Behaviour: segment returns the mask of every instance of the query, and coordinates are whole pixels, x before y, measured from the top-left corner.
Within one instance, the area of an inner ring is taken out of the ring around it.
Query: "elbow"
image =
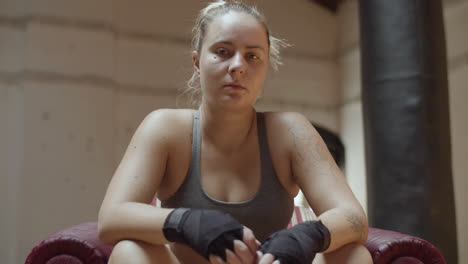
[[[367,241],[368,237],[368,226],[366,225],[363,229],[363,231],[360,237],[360,238],[359,242],[363,244]]]
[[[350,230],[352,230],[353,235],[353,239],[351,239],[355,242],[361,243],[365,243],[367,241],[369,229],[368,224],[368,219],[366,213],[362,210],[358,210],[355,208],[349,208],[343,212],[346,219],[349,224]]]
[[[111,233],[106,226],[98,222],[98,237],[101,242],[105,244],[109,244],[114,245],[115,243],[114,239],[112,239]]]
[[[99,215],[97,225],[98,236],[99,240],[105,244],[109,244],[114,245],[119,241],[116,241],[113,230],[111,221],[112,217],[109,216],[109,210],[105,211],[101,209],[99,213]]]
[[[367,241],[368,237],[369,228],[368,224],[368,220],[366,215],[364,212],[362,219],[363,219],[362,224],[362,228],[361,235],[359,241],[359,242],[364,244]]]

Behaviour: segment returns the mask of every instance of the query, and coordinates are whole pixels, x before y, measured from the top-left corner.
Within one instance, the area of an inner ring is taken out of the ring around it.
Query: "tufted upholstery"
[[[369,231],[368,239],[365,245],[371,253],[375,264],[383,264],[387,263],[398,264],[414,264],[419,263],[442,264],[446,263],[443,257],[437,248],[425,240],[415,237],[391,231],[371,228]]]
[[[28,256],[25,264],[105,264],[112,250],[112,246],[102,244],[99,240],[97,234],[97,223],[93,222],[88,222],[54,233],[34,247]],[[375,264],[447,264],[438,249],[428,242],[419,238],[391,231],[373,228],[370,228],[368,240],[365,245],[371,254]],[[296,223],[315,218],[314,214],[308,209],[296,207],[290,225],[291,226]]]
[[[112,246],[106,245],[99,241],[97,234],[97,224],[93,222],[79,224],[78,225],[53,234],[39,243],[30,253],[27,258],[25,264],[82,264],[99,264],[106,263],[112,249]]]

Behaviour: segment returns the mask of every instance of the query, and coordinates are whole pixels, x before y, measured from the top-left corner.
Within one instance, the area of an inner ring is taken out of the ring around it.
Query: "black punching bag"
[[[442,252],[449,263],[457,263],[457,245],[454,198],[451,165],[450,130],[445,40],[443,21],[443,8],[440,0],[360,0],[360,27],[362,74],[362,93],[368,189],[368,208],[370,224],[374,227],[393,230],[421,237],[436,245]]]

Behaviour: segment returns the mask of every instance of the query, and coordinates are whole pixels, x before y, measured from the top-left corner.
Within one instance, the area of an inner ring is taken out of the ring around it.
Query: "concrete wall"
[[[129,0],[76,1],[68,0],[0,0],[0,144],[5,147],[0,148],[0,197],[2,201],[0,224],[0,263],[22,263],[33,246],[52,232],[86,221],[95,221],[107,185],[135,129],[147,113],[158,108],[176,107],[178,89],[183,88],[192,70],[189,43],[191,26],[197,11],[205,1],[185,1],[182,9],[176,1],[141,1],[137,4]],[[288,40],[293,46],[285,52],[284,65],[278,73],[271,73],[264,94],[258,105],[258,110],[287,110],[304,112],[312,121],[338,132],[338,113],[336,107],[338,95],[336,52],[336,19],[334,15],[308,1],[298,0],[288,1],[288,13],[284,13],[284,1],[257,1],[269,19],[273,33]]]
[[[452,156],[457,225],[459,263],[468,263],[468,228],[463,224],[468,216],[468,198],[465,194],[468,187],[467,173],[468,167],[466,160],[468,153],[468,141],[466,137],[468,133],[468,124],[466,117],[468,113],[468,62],[468,36],[465,31],[468,24],[468,0],[450,0],[444,2],[444,11],[449,70],[449,83],[451,126]],[[365,170],[362,111],[360,93],[361,82],[360,73],[359,29],[358,18],[358,0],[347,0],[340,7],[338,17],[338,54],[341,96],[340,119],[340,131],[346,147],[346,174],[353,189],[362,203],[366,205]]]
[[[468,123],[467,119],[468,113],[468,37],[466,33],[466,29],[468,25],[468,1],[464,0],[459,0],[447,5],[444,11],[446,26],[447,41],[449,68],[449,86],[451,122],[452,157],[456,210],[458,241],[459,263],[468,263],[468,226],[465,224],[468,217],[468,197],[465,192],[468,187],[468,176],[467,178],[468,166],[467,160],[468,154]]]
[[[22,263],[31,248],[50,233],[85,221],[95,221],[106,187],[135,129],[147,113],[158,108],[176,107],[178,89],[183,88],[192,70],[189,43],[191,26],[196,13],[205,1],[185,1],[183,9],[173,1],[159,1],[143,0],[137,4],[129,0],[74,1],[70,0],[0,0],[0,146],[6,146],[0,149],[0,195],[2,216],[0,220],[0,263]],[[344,1],[337,16],[305,0],[289,0],[287,14],[282,0],[256,0],[257,5],[266,12],[273,34],[288,40],[293,46],[284,52],[284,65],[278,73],[270,72],[263,97],[257,104],[258,110],[301,111],[312,121],[341,134],[347,149],[346,175],[351,187],[362,204],[366,207],[365,168],[361,108],[357,0]],[[451,0],[446,2],[445,10],[450,72],[451,119],[453,162],[458,223],[467,218],[467,199],[463,192],[468,184],[465,176],[468,169],[466,162],[468,143],[464,136],[468,134],[468,124],[463,118],[468,114],[467,100],[468,52],[468,39],[464,31],[468,21],[468,0]],[[462,249],[468,248],[468,229],[459,224],[458,231],[460,263],[468,262],[468,256]]]

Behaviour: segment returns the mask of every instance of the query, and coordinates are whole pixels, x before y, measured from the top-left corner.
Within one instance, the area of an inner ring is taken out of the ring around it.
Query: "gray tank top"
[[[210,197],[202,188],[200,174],[201,132],[200,126],[199,111],[194,114],[193,130],[192,151],[189,171],[184,181],[177,191],[169,199],[161,201],[162,208],[180,208],[178,207],[205,209],[212,209],[227,212],[244,225],[250,228],[258,239],[263,242],[270,234],[279,230],[286,228],[292,216],[294,205],[293,200],[277,178],[276,172],[273,167],[268,145],[264,117],[263,113],[257,113],[257,123],[261,161],[261,181],[259,190],[251,200],[240,202],[228,202],[220,201]]]

